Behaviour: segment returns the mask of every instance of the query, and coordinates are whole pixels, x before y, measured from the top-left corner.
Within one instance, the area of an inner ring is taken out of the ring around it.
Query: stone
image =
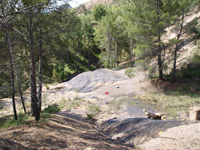
[[[192,106],[194,107],[190,107],[189,120],[192,121],[196,121],[200,120],[200,106]]]
[[[162,113],[155,113],[145,112],[145,113],[148,117],[149,119],[160,120],[163,118],[164,114]]]

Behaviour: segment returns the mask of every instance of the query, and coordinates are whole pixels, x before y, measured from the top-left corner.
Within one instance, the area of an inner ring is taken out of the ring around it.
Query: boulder
[[[189,120],[192,121],[196,121],[200,120],[200,106],[192,106],[194,107],[190,107]]]
[[[157,113],[145,112],[145,113],[148,117],[150,119],[158,120],[162,120],[164,118],[164,114],[162,113]]]

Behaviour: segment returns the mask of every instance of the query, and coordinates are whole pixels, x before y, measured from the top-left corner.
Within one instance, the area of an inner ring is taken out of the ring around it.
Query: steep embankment
[[[96,6],[100,4],[104,4],[113,2],[115,0],[91,0],[77,7],[76,10],[78,13],[79,14],[84,13],[85,10],[90,10]]]
[[[194,38],[193,40],[194,34],[191,30],[192,26],[192,22],[196,19],[198,23],[196,27],[199,28],[200,28],[200,11],[195,10],[191,10],[189,13],[185,14],[183,26],[183,29],[180,36],[180,42],[179,49],[177,55],[177,69],[180,69],[181,67],[185,68],[191,61],[193,54],[194,50],[198,48],[199,46],[199,44],[196,39],[195,41]],[[169,74],[172,71],[174,58],[174,54],[175,44],[172,44],[169,40],[176,39],[180,31],[180,25],[175,24],[175,25],[170,26],[167,28],[165,30],[166,33],[162,36],[162,39],[161,39],[165,46],[164,48],[165,50],[163,57],[163,63],[166,64],[167,68],[168,69],[164,68],[165,74]],[[157,58],[156,58],[152,60],[151,66],[157,67]]]

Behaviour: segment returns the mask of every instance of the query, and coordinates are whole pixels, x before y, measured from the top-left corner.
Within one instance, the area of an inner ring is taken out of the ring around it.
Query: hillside
[[[90,0],[90,1],[85,3],[81,5],[77,8],[78,10],[81,6],[82,8],[84,4],[84,7],[88,10],[90,10],[96,6],[100,4],[104,4],[109,3],[116,1],[117,0]]]
[[[78,14],[84,13],[85,10],[89,10],[88,11],[94,8],[94,7],[99,5],[100,4],[105,4],[110,3],[116,1],[120,1],[118,0],[91,0],[87,2],[83,4],[82,4],[76,8],[74,9],[76,10]]]
[[[138,1],[100,0],[93,0],[80,6],[74,10],[62,9],[44,14],[38,11],[39,7],[32,6],[34,11],[24,12],[15,18],[3,18],[8,16],[0,16],[8,22],[3,22],[5,30],[0,31],[1,58],[0,67],[0,150],[54,150],[135,150],[200,150],[200,110],[197,110],[197,115],[192,114],[191,107],[200,105],[200,9],[197,5],[199,1],[192,2],[188,0],[173,1],[154,1],[158,3],[151,3],[147,0]],[[1,6],[5,8],[8,13],[9,4],[0,2]],[[21,104],[24,99],[27,114],[25,113]],[[105,5],[96,6],[112,2],[112,7]],[[16,107],[16,114],[13,118],[13,111]],[[20,94],[21,89],[23,93],[23,100]],[[196,118],[191,121],[191,114]],[[76,10],[83,15],[77,15]],[[173,77],[175,66],[175,81]],[[120,2],[115,5],[115,1]],[[175,51],[177,49],[177,57]]]
[[[197,39],[193,39],[193,38],[195,34],[191,31],[192,21],[193,23],[196,19],[198,23],[197,23],[196,27],[199,28],[200,28],[200,11],[195,11],[193,10],[191,11],[185,15],[183,27],[183,31],[180,37],[180,42],[181,40],[180,46],[181,44],[179,51],[178,49],[177,64],[177,69],[180,70],[183,68],[186,68],[191,62],[192,64],[192,57],[193,57],[195,52],[198,53],[199,44]],[[169,75],[173,68],[174,54],[174,50],[175,46],[171,44],[170,45],[170,40],[176,39],[178,34],[180,31],[178,30],[176,25],[172,25],[172,26],[166,28],[165,30],[165,34],[163,34],[162,39],[163,43],[166,45],[165,49],[165,53],[163,62],[167,65],[167,69],[165,69],[164,73]],[[157,58],[155,58],[151,60],[151,65],[155,67],[157,71]]]

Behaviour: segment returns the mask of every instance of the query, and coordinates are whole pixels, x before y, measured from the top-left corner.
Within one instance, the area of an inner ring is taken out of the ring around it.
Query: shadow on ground
[[[185,122],[175,121],[152,120],[151,119],[141,118],[131,118],[123,121],[119,121],[112,119],[107,121],[103,123],[101,127],[106,133],[108,135],[114,139],[117,140],[119,140],[125,143],[129,144],[133,144],[136,146],[148,141],[152,139],[153,138],[160,136],[158,135],[160,134],[170,128],[171,128],[185,124]]]
[[[8,129],[3,130],[0,134],[4,139],[11,139],[25,147],[28,147],[29,149],[46,150],[60,150],[58,149],[75,150],[84,149],[89,147],[102,150],[122,150],[133,149],[133,147],[126,145],[121,142],[111,139],[102,132],[96,129],[94,125],[90,124],[91,122],[86,120],[79,115],[71,114],[68,116],[67,112],[53,115],[50,120],[47,124],[39,125],[35,124],[30,126],[29,125],[21,127],[15,127]]]

